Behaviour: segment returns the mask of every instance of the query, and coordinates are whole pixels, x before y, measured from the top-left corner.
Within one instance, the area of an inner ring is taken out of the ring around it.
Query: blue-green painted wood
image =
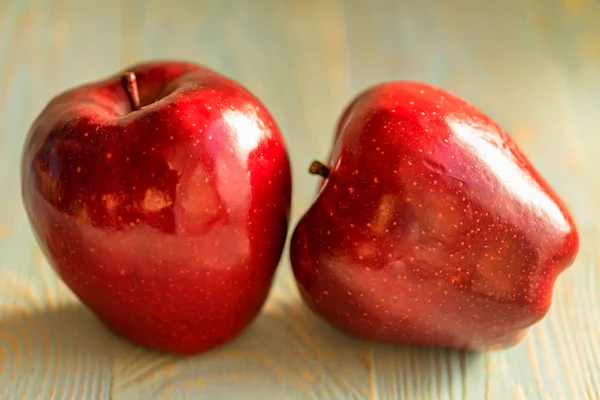
[[[593,400],[600,399],[600,190],[596,175],[600,165],[600,3],[593,0],[420,1],[300,0],[229,1],[91,0],[0,0],[0,399],[269,399],[478,400]],[[51,97],[67,87],[109,74],[130,63],[153,58],[186,58],[201,62],[242,82],[262,99],[275,116],[286,137],[294,169],[293,223],[297,221],[314,197],[315,179],[304,172],[311,159],[327,155],[334,124],[344,104],[363,87],[388,79],[420,79],[448,88],[478,105],[506,127],[573,210],[581,231],[582,246],[577,263],[557,281],[552,311],[514,349],[479,355],[443,350],[405,348],[366,343],[343,336],[309,313],[298,299],[285,252],[271,297],[260,317],[237,341],[205,355],[186,359],[152,353],[123,342],[106,331],[57,280],[35,244],[20,203],[18,167],[21,145],[32,120]]]

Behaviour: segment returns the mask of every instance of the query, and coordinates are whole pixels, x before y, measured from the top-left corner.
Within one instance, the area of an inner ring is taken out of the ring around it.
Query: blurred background
[[[600,398],[600,238],[599,234],[600,188],[596,175],[600,166],[600,4],[595,0],[516,0],[494,1],[458,0],[345,0],[221,0],[186,1],[0,0],[0,399],[10,399],[334,399],[492,399],[575,400]],[[261,316],[238,340],[205,356],[183,359],[142,350],[114,338],[78,303],[52,273],[35,244],[21,205],[18,169],[21,147],[30,124],[51,97],[72,86],[109,75],[130,64],[159,57],[197,61],[243,83],[271,110],[286,139],[293,167],[294,190],[291,229],[314,199],[317,181],[306,172],[311,160],[327,156],[335,123],[347,102],[365,87],[385,80],[419,80],[439,85],[476,104],[510,132],[528,156],[569,205],[578,222],[582,243],[577,263],[558,279],[552,312],[514,349],[486,354],[405,348],[369,344],[345,337],[312,316],[300,302],[291,276],[287,248],[282,257],[276,284]]]

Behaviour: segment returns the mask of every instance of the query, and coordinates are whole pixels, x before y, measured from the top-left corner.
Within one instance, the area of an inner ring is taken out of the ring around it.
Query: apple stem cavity
[[[310,173],[315,175],[319,175],[324,178],[328,177],[330,172],[329,168],[320,162],[318,161],[314,161],[310,166],[309,171]]]
[[[121,77],[121,82],[124,89],[127,94],[132,111],[136,111],[140,109],[140,100],[138,88],[136,75],[132,72],[124,72]]]

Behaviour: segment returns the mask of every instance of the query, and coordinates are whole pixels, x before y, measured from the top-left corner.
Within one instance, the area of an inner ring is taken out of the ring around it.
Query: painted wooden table
[[[280,399],[480,400],[484,399],[583,400],[600,399],[600,185],[600,3],[593,0],[417,1],[306,0],[302,1],[128,1],[58,0],[50,1],[0,0],[0,399]],[[286,251],[280,265],[276,285],[260,317],[237,341],[205,355],[187,359],[153,353],[125,343],[108,333],[54,276],[35,243],[20,203],[18,165],[22,143],[30,122],[52,96],[67,87],[114,72],[128,64],[152,58],[186,58],[206,64],[242,82],[267,104],[283,130],[291,153],[295,185],[292,222],[296,222],[313,199],[316,180],[305,172],[311,159],[326,156],[335,121],[344,104],[365,86],[388,79],[418,79],[440,85],[474,102],[510,130],[532,160],[573,209],[581,231],[581,250],[576,264],[558,279],[552,311],[519,345],[507,351],[479,354],[375,345],[347,338],[310,314],[298,299]]]

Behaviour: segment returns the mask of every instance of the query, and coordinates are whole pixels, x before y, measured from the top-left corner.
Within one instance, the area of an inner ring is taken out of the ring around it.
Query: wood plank
[[[73,399],[78,398],[101,399],[110,397],[111,365],[107,343],[113,339],[75,299],[55,277],[34,241],[20,203],[19,161],[22,142],[32,120],[45,104],[56,92],[105,71],[96,70],[86,77],[81,68],[95,56],[82,57],[82,50],[89,46],[96,49],[100,57],[105,51],[103,44],[110,35],[98,36],[103,21],[91,22],[70,13],[72,4],[67,1],[59,0],[52,2],[9,2],[4,37],[9,38],[0,55],[0,60],[5,60],[0,66],[0,179],[3,195],[0,201],[0,326],[0,397],[11,399]],[[88,38],[70,35],[69,30],[82,31],[85,25],[92,31]],[[105,61],[95,64],[101,68]]]
[[[173,4],[158,0],[105,1],[71,0],[36,1],[0,0],[0,287],[0,399],[212,399],[216,398],[425,400],[600,399],[600,187],[595,176],[600,166],[600,139],[596,132],[600,122],[600,3],[593,0],[510,0],[499,2],[423,0],[419,2],[378,0],[370,3],[357,0],[297,1],[262,0],[250,2],[181,0]],[[575,265],[558,279],[552,310],[542,322],[531,329],[524,341],[510,350],[478,354],[371,344],[344,336],[311,314],[298,298],[286,249],[268,304],[254,324],[235,341],[202,356],[186,358],[154,353],[124,342],[107,332],[56,278],[36,246],[20,204],[17,169],[22,141],[31,121],[50,97],[70,86],[106,75],[125,65],[152,58],[185,58],[200,62],[240,81],[258,96],[272,112],[284,132],[293,165],[294,188],[292,222],[296,222],[314,199],[316,182],[305,170],[312,159],[326,157],[339,113],[352,96],[373,83],[394,79],[416,79],[438,84],[474,102],[511,131],[524,150],[572,208],[581,231],[581,252]]]

